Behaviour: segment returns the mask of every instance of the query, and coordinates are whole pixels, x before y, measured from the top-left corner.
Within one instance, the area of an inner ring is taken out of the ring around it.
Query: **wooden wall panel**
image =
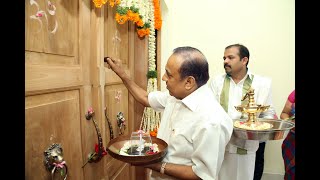
[[[63,155],[68,167],[68,179],[72,180],[77,180],[82,179],[82,170],[81,165],[83,164],[82,157],[82,152],[80,139],[81,137],[79,116],[80,112],[79,97],[79,91],[74,90],[72,91],[58,92],[54,93],[31,96],[26,97],[25,102],[26,102],[25,113],[26,118],[25,127],[25,173],[26,179],[31,180],[50,179],[51,173],[45,169],[43,162],[44,158],[43,152],[53,143],[60,143],[63,149]]]

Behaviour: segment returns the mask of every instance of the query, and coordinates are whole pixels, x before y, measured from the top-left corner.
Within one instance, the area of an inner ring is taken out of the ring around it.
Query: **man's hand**
[[[109,57],[105,57],[104,60],[105,63],[106,61],[107,65],[108,68],[113,70],[120,78],[124,76],[125,75],[125,71],[123,69],[121,65],[122,65],[121,60],[117,59],[113,59]]]

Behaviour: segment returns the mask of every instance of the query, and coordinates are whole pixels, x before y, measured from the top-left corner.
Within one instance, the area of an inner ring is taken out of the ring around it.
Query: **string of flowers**
[[[150,5],[149,20],[151,21],[150,26],[150,32],[148,40],[149,40],[148,48],[148,67],[149,65],[147,76],[148,79],[147,90],[148,93],[157,90],[157,83],[156,60],[156,47],[155,43],[156,39],[155,34],[155,19],[154,4],[154,0],[150,0]],[[157,134],[157,130],[160,124],[160,113],[149,107],[145,107],[142,119],[140,126],[140,130],[141,129],[146,132],[150,132],[151,137],[152,136],[156,136]]]
[[[160,5],[159,0],[153,0],[154,8],[154,22],[155,26],[154,24],[156,30],[160,30],[162,25],[162,20],[161,16]]]

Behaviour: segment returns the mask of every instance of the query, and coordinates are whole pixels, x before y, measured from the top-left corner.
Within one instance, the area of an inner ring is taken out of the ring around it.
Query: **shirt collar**
[[[254,73],[250,73],[252,72],[248,70],[247,73],[247,74],[252,81],[253,76],[252,78],[253,74]]]
[[[247,73],[243,79],[246,79],[247,78],[247,74],[251,80],[253,80],[253,76],[252,78],[253,74],[249,69],[247,69]],[[226,77],[230,78],[232,76],[229,76],[226,72]]]
[[[186,106],[192,111],[195,111],[199,103],[202,103],[200,102],[199,101],[199,96],[201,96],[204,91],[205,91],[207,87],[206,83],[205,85],[203,85],[199,88],[183,99],[182,98],[182,103]]]

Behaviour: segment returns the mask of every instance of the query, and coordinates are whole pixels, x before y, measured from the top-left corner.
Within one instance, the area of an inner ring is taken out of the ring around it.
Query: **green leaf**
[[[121,15],[126,15],[128,10],[130,9],[127,7],[125,7],[117,6],[116,11],[118,13]]]
[[[151,78],[157,78],[157,71],[153,70],[152,71],[148,71],[147,73],[147,77],[148,79]]]

